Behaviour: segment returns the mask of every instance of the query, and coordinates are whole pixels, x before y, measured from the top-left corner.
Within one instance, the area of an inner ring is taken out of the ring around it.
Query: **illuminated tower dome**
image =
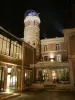
[[[28,10],[25,14],[24,25],[25,23],[24,32],[24,41],[29,44],[36,49],[36,53],[37,59],[39,57],[40,53],[40,30],[39,26],[40,22],[39,14],[32,10]]]

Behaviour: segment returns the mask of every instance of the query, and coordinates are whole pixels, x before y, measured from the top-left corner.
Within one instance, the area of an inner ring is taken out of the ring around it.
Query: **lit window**
[[[57,62],[61,62],[61,55],[58,55],[56,56]]]
[[[0,53],[2,50],[2,39],[0,37]]]
[[[53,69],[52,74],[52,79],[56,79],[56,73]]]
[[[60,50],[60,44],[56,44],[56,50]]]
[[[12,68],[8,68],[8,73],[10,73]]]
[[[6,53],[6,49],[7,41],[5,40],[3,40],[3,44],[2,53],[5,54]]]
[[[47,51],[47,45],[44,45],[44,51]]]

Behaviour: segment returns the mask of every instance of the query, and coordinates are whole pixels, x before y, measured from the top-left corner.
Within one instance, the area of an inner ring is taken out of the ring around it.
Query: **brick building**
[[[16,37],[1,27],[0,28],[0,91],[18,90],[20,90],[20,91],[25,89],[27,87],[23,85],[31,83],[34,81],[34,78],[32,73],[32,69],[28,66],[30,66],[30,64],[35,64],[36,62],[36,50],[31,46],[20,39]]]

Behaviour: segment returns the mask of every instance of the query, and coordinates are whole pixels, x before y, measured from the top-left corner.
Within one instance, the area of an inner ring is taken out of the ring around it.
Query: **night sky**
[[[24,0],[25,1],[21,0],[20,1],[18,0],[2,0],[2,2],[0,2],[0,25],[13,34],[19,37],[23,37],[24,25],[24,13],[28,10],[34,10],[39,13],[41,14],[39,15],[41,20],[40,29],[41,39],[44,38],[60,37],[64,35],[63,33],[63,29],[67,28],[71,28],[75,27],[75,5],[73,0],[26,0],[28,1]]]

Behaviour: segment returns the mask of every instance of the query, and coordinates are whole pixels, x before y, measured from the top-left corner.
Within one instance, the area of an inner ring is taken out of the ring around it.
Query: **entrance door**
[[[25,70],[25,84],[31,84],[32,82],[32,71],[30,70]]]
[[[7,91],[12,90],[16,90],[17,88],[17,72],[16,68],[8,68],[7,83]]]

